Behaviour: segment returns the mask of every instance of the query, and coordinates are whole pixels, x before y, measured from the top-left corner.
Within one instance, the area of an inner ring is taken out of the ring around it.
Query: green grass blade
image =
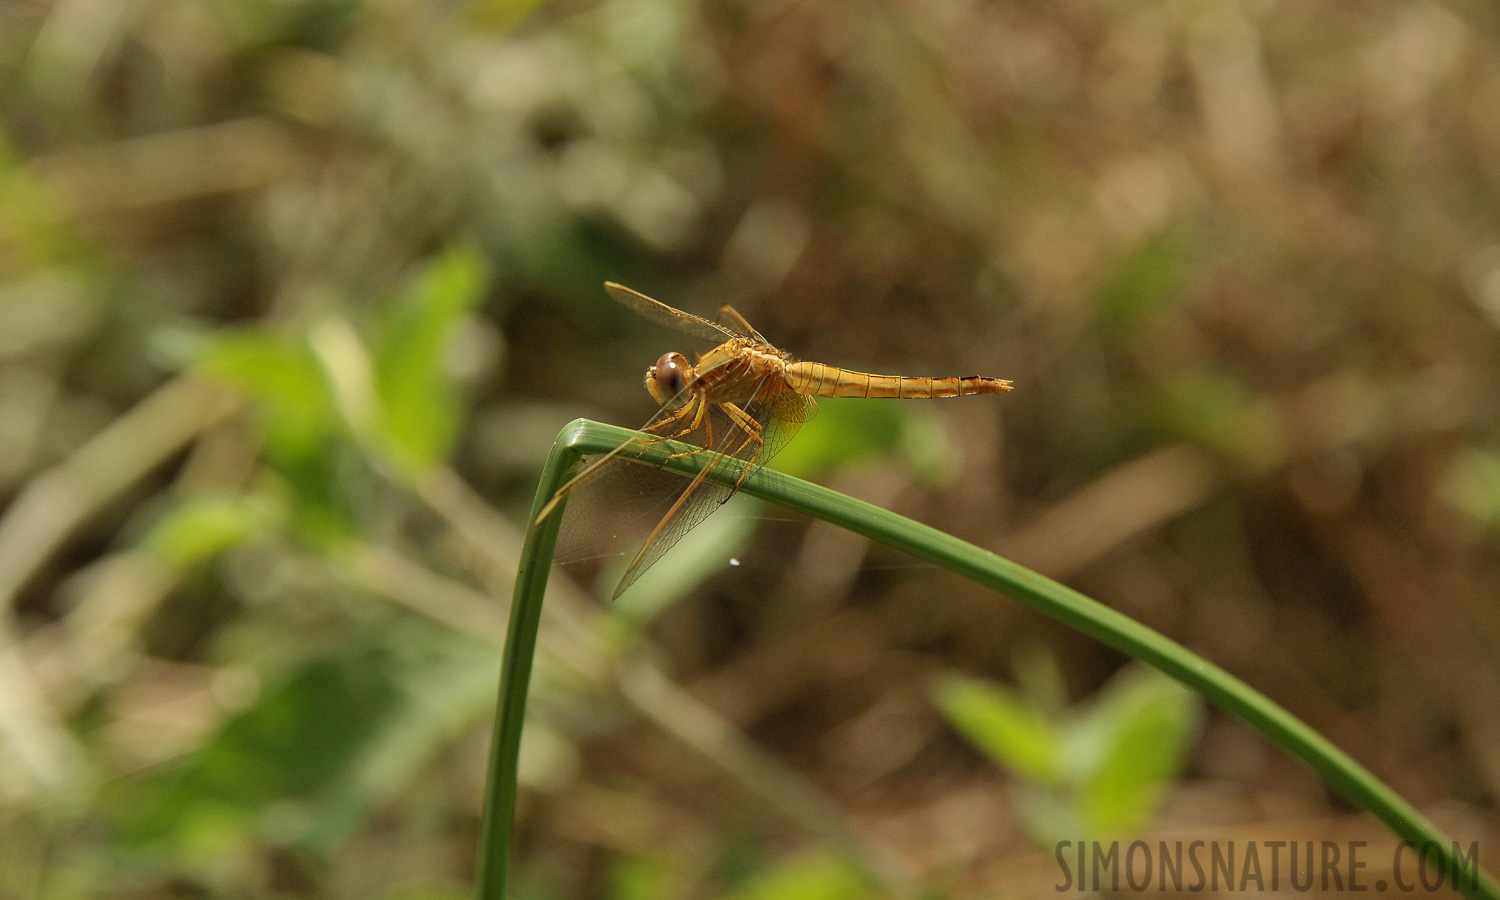
[[[1132,619],[1061,584],[962,540],[888,511],[798,479],[764,469],[747,477],[741,487],[745,493],[841,526],[945,568],[1020,601],[1136,659],[1153,666],[1243,720],[1313,768],[1337,793],[1384,821],[1398,837],[1419,847],[1431,843],[1442,856],[1445,871],[1459,873],[1456,886],[1471,899],[1500,900],[1495,881],[1454,853],[1456,844],[1374,775],[1301,720],[1236,677]],[[500,900],[504,894],[508,847],[515,800],[516,761],[537,626],[560,515],[552,515],[538,527],[533,519],[581,455],[608,452],[633,436],[633,431],[579,419],[562,429],[546,464],[525,541],[506,646],[481,841],[479,892],[480,900]],[[700,469],[700,455],[666,459],[682,447],[665,441],[621,455],[691,476]],[[733,480],[738,472],[722,468],[708,477]]]
[[[558,508],[539,525],[535,520],[582,454],[560,436],[548,456],[530,514],[522,548],[503,653],[497,711],[493,728],[478,854],[477,888],[479,900],[505,900],[509,864],[509,853],[515,813],[519,751],[528,690],[543,602],[556,540],[565,507]]]

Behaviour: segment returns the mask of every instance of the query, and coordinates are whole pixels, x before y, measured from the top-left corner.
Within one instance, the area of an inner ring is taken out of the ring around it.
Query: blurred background
[[[889,373],[1010,377],[1014,393],[929,403],[829,401],[775,465],[980,543],[1068,583],[1210,657],[1306,719],[1465,842],[1494,835],[1500,767],[1500,13],[1483,2],[811,2],[807,0],[492,0],[467,4],[388,0],[0,0],[0,827],[0,898],[469,897],[503,624],[522,530],[544,455],[561,425],[578,416],[637,426],[653,412],[640,375],[665,350],[701,350],[609,303],[600,282],[613,279],[700,314],[732,302],[773,342],[805,359]],[[1053,840],[1175,835],[1204,840],[1392,839],[1251,730],[1017,603],[844,533],[741,499],[703,525],[615,605],[604,604],[620,559],[560,567],[552,582],[523,760],[517,898],[1007,897],[1054,891]]]

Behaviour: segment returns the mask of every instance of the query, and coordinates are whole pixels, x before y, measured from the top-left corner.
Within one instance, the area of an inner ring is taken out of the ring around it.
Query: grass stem
[[[856,499],[764,468],[745,479],[741,488],[748,494],[846,528],[940,566],[1011,597],[1167,674],[1242,720],[1311,767],[1341,796],[1385,822],[1398,837],[1420,848],[1431,844],[1460,891],[1477,900],[1500,900],[1495,882],[1459,853],[1457,845],[1378,778],[1304,722],[1244,682],[1172,640],[1074,590],[958,538]],[[630,430],[579,419],[562,429],[544,467],[523,546],[504,656],[481,834],[478,895],[483,900],[503,900],[516,798],[516,769],[529,679],[542,602],[561,515],[553,514],[538,525],[535,519],[582,456],[609,452],[636,434]],[[701,454],[666,458],[682,447],[664,442],[627,449],[621,456],[691,476],[699,471]],[[731,481],[739,476],[737,467],[722,467],[708,477]]]

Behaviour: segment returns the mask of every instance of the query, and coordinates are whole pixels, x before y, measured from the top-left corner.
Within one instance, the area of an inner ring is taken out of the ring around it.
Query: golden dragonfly
[[[609,530],[616,524],[641,521],[657,510],[662,514],[627,568],[611,599],[619,596],[677,542],[728,500],[751,473],[765,465],[816,411],[815,397],[926,399],[1002,393],[1012,389],[1011,381],[981,376],[933,378],[870,374],[813,362],[799,361],[771,344],[728,304],[721,308],[716,322],[672,307],[616,283],[606,282],[605,289],[615,301],[653,322],[717,345],[691,363],[681,352],[666,352],[645,373],[645,388],[662,407],[629,441],[589,462],[554,494],[537,516],[540,523],[567,497],[570,505],[560,540],[560,551],[577,550],[614,536]],[[701,468],[691,479],[633,463],[619,456],[624,450],[671,440],[690,447],[671,456],[708,455]],[[709,476],[740,466],[739,474],[722,484]]]

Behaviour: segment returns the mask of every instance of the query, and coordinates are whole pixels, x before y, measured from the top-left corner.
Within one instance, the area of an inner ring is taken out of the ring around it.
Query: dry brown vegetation
[[[1010,377],[1013,394],[932,404],[831,404],[781,457],[784,469],[895,509],[1059,578],[1204,653],[1303,717],[1467,842],[1493,833],[1500,757],[1500,14],[1483,2],[818,2],[770,0],[437,3],[345,0],[0,1],[0,607],[0,897],[466,897],[504,605],[536,469],[558,427],[578,415],[635,425],[651,412],[639,372],[677,340],[610,305],[598,285],[608,277],[700,313],[731,301],[775,342],[805,358],[880,371]],[[615,609],[592,600],[589,565],[564,568],[543,640],[516,877],[524,897],[863,896],[847,859],[963,897],[1050,894],[1056,873],[1026,835],[1011,776],[949,727],[931,699],[932,678],[949,669],[1014,683],[1042,708],[1092,697],[1126,661],[1010,602],[826,528],[746,505],[709,520],[703,540]],[[1307,772],[1236,722],[1210,712],[1149,833],[1281,838],[1372,833]]]

